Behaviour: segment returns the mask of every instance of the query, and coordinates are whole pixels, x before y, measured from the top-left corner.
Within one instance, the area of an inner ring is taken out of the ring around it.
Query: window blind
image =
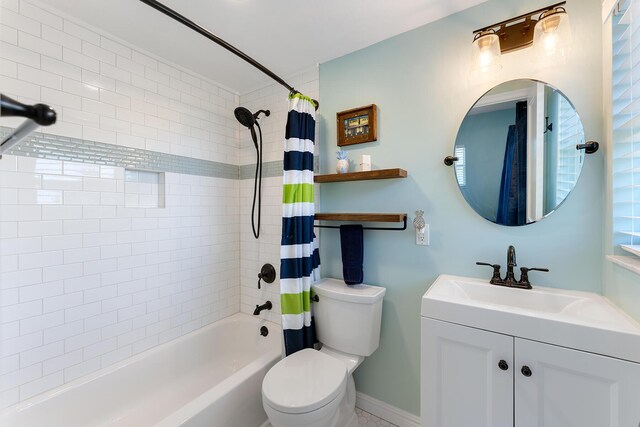
[[[614,243],[629,252],[640,255],[640,0],[620,0],[616,8],[616,12],[612,19],[612,73],[613,143],[613,224]]]
[[[455,164],[455,172],[459,186],[462,187],[466,186],[466,159],[465,146],[460,146],[455,148],[454,152],[454,156],[458,159]]]
[[[556,206],[564,201],[576,184],[584,159],[584,151],[580,151],[580,155],[576,157],[576,145],[584,143],[583,137],[584,133],[582,124],[574,108],[566,98],[560,95],[557,99],[558,104],[557,108],[558,114],[557,122],[558,138],[557,150],[558,166],[556,193]]]

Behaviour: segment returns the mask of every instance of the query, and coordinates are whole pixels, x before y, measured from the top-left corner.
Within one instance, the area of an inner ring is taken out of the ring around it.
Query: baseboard
[[[400,427],[420,427],[420,418],[417,416],[384,402],[367,395],[360,392],[356,392],[356,406],[361,409]]]

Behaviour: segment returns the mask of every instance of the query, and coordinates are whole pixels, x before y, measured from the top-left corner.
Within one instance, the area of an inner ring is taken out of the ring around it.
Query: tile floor
[[[358,417],[358,427],[397,427],[396,425],[375,416],[359,408],[356,408],[356,412]],[[271,423],[266,426],[271,427]]]
[[[358,427],[397,427],[396,425],[375,416],[359,408],[356,408],[356,412],[358,416]]]

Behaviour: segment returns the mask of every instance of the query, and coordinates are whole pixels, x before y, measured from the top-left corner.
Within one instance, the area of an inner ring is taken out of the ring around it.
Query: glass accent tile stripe
[[[168,172],[231,179],[239,179],[240,173],[240,167],[232,164],[205,160],[141,149],[82,139],[60,136],[39,132],[35,132],[5,154],[11,155],[77,162],[120,167],[161,172]],[[0,126],[0,138],[4,138],[12,132],[12,128]]]
[[[35,132],[5,154],[11,155],[121,167],[125,168],[161,172],[168,172],[231,179],[253,179],[255,175],[255,164],[250,164],[239,166],[226,163],[205,160],[142,149],[76,138],[61,136],[40,132]],[[283,176],[283,160],[263,162],[263,178]],[[0,140],[11,133],[13,129],[9,127],[0,126]],[[319,156],[314,156],[314,171],[319,172]]]

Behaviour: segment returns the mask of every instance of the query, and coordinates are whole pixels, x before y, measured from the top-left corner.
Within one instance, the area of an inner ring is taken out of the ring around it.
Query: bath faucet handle
[[[549,272],[549,269],[545,268],[534,268],[520,267],[521,275],[520,280],[513,286],[526,289],[532,289],[532,287],[529,281],[528,274],[529,271]]]
[[[493,273],[492,277],[490,281],[491,284],[497,284],[501,282],[502,282],[502,280],[500,274],[500,270],[501,266],[497,264],[494,264],[482,262],[476,262],[476,265],[487,266],[492,267],[493,269]]]
[[[273,283],[275,279],[276,275],[275,269],[272,264],[267,263],[262,266],[260,273],[258,273],[258,289],[261,289],[261,281],[263,280],[267,283]]]

